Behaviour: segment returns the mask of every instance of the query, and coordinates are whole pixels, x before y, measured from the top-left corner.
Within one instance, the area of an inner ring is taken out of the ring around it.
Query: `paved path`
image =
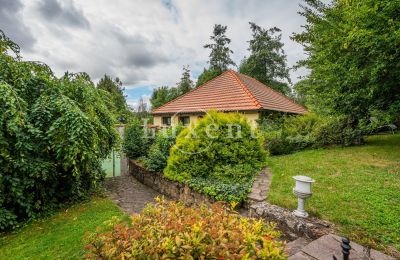
[[[106,189],[108,190],[110,198],[118,205],[128,214],[137,214],[141,212],[147,203],[154,202],[154,198],[161,195],[161,194],[150,188],[144,185],[128,174],[122,174],[121,176],[113,177],[106,179]]]
[[[322,236],[322,237],[307,244],[307,241],[303,242],[302,248],[297,248],[298,252],[290,256],[288,260],[316,260],[333,259],[333,255],[338,259],[343,259],[342,255],[341,244],[341,237],[331,234]],[[351,249],[349,259],[352,260],[396,260],[394,258],[372,249],[370,250],[354,242],[350,242]],[[287,252],[290,254],[295,252],[292,250],[296,250],[293,245],[289,245],[292,243],[296,243],[297,240],[287,244],[292,251]]]

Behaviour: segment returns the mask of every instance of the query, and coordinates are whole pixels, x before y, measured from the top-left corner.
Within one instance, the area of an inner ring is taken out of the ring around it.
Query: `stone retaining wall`
[[[318,238],[322,236],[333,232],[331,223],[315,218],[310,217],[306,218],[297,217],[293,214],[291,210],[274,205],[267,203],[269,202],[264,201],[251,205],[249,211],[249,217],[253,217],[262,219],[267,222],[275,222],[277,225],[279,230],[284,233],[286,239],[293,240],[299,237],[304,237],[312,239]]]
[[[204,203],[207,204],[211,204],[215,202],[215,200],[207,195],[203,194],[192,189],[187,185],[182,183],[171,181],[164,177],[162,173],[149,171],[131,159],[129,162],[129,171],[132,176],[145,185],[148,186],[164,195],[169,198],[176,200],[182,201],[186,205],[191,205]]]
[[[285,239],[292,240],[304,236],[308,238],[315,239],[332,232],[330,223],[314,218],[301,218],[293,215],[291,210],[280,207],[275,205],[269,204],[266,200],[271,174],[268,168],[265,168],[257,177],[253,185],[253,190],[249,195],[248,200],[241,206],[246,208],[249,217],[253,217],[261,219],[267,222],[274,222],[278,224],[278,229],[284,233]],[[216,201],[209,196],[193,190],[187,185],[182,183],[171,181],[164,177],[162,173],[149,171],[131,159],[129,162],[129,171],[131,175],[139,181],[171,199],[182,201],[187,205],[198,205],[202,203],[211,204]]]

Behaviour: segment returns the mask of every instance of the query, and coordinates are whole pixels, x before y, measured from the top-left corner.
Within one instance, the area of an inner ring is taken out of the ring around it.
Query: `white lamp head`
[[[305,199],[309,198],[312,194],[311,189],[311,184],[315,181],[309,177],[305,176],[299,176],[301,175],[297,176],[293,176],[293,178],[296,182],[295,188],[293,190],[294,195],[298,198],[298,208],[292,213],[297,216],[302,217],[306,217],[309,215],[308,214],[305,210]]]
[[[296,185],[294,190],[298,192],[307,194],[311,194],[311,184],[316,181],[312,179],[311,178],[306,176],[299,175],[297,176],[293,176],[293,178],[296,182]]]

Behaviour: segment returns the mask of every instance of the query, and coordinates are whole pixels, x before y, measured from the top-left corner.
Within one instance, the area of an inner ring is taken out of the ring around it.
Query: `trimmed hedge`
[[[220,200],[240,202],[246,197],[251,188],[251,185],[256,174],[266,162],[267,154],[263,147],[263,138],[256,129],[252,129],[246,118],[237,113],[220,113],[212,111],[196,124],[184,129],[177,138],[176,143],[171,149],[167,164],[164,173],[166,177],[172,180],[187,183],[192,187],[216,198]]]

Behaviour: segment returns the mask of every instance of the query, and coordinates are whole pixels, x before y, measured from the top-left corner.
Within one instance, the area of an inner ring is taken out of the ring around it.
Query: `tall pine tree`
[[[190,71],[189,66],[183,66],[183,70],[181,79],[179,83],[177,83],[177,87],[180,95],[184,94],[189,91],[193,89],[193,82],[191,79]]]
[[[289,84],[291,83],[289,75],[289,70],[286,61],[286,56],[283,50],[283,44],[281,41],[280,29],[276,27],[271,28],[267,30],[250,21],[250,26],[253,38],[249,42],[249,49],[250,53],[249,57],[245,57],[240,66],[239,71],[244,74],[248,75],[269,86],[285,94],[290,94],[290,89]]]
[[[233,52],[228,46],[231,41],[225,34],[228,27],[216,23],[213,30],[213,34],[210,38],[213,42],[203,46],[211,50],[210,54],[209,67],[208,69],[204,69],[203,73],[199,77],[196,86],[202,85],[204,83],[214,78],[219,75],[223,72],[227,70],[231,65],[236,66],[230,56]]]

